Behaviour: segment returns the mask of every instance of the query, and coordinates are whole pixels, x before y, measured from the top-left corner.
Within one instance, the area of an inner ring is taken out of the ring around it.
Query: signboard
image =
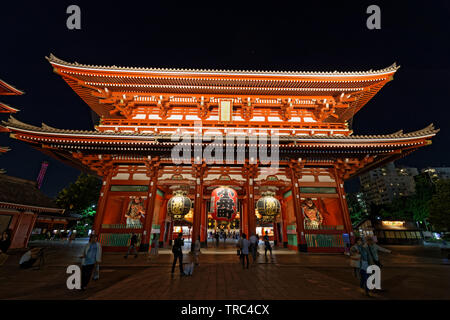
[[[232,100],[230,99],[220,99],[219,102],[219,121],[228,122],[226,121],[231,121],[232,111]]]

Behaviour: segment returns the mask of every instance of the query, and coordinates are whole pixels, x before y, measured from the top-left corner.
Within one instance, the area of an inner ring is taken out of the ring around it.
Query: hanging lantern
[[[170,215],[171,216],[173,220],[183,220],[184,216],[190,212],[192,204],[191,200],[187,197],[185,192],[181,190],[179,190],[174,192],[174,196],[172,196],[169,200],[167,205],[167,209],[168,215]]]
[[[211,212],[214,219],[221,221],[229,221],[234,219],[237,213],[237,194],[235,190],[227,187],[220,187],[213,190],[211,197]]]
[[[281,210],[281,206],[279,201],[274,197],[275,193],[270,191],[266,191],[268,192],[263,193],[263,197],[258,200],[256,204],[256,208],[258,213],[258,215],[262,216],[262,220],[265,222],[273,221],[276,216],[280,214]]]
[[[190,223],[193,223],[193,209],[191,208],[189,212],[184,216],[184,220],[185,220]]]

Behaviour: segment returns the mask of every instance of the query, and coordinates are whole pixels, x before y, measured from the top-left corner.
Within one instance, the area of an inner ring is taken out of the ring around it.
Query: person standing
[[[123,257],[126,258],[127,258],[130,253],[131,249],[132,251],[133,249],[134,253],[136,259],[138,255],[136,248],[136,245],[138,241],[137,236],[137,235],[133,233],[130,240],[130,245],[128,249],[127,254]]]
[[[98,242],[98,238],[96,234],[91,234],[89,242],[86,246],[83,251],[82,261],[81,276],[81,290],[85,290],[90,280],[95,267],[101,262],[102,253],[102,249],[100,243]]]
[[[218,232],[216,230],[215,234],[216,244],[217,249],[219,246],[219,241],[220,237]]]
[[[199,265],[199,259],[201,244],[200,240],[200,236],[198,236],[197,240],[195,242],[194,246],[194,250],[193,255],[194,253],[194,259],[195,265]]]
[[[2,232],[2,236],[0,240],[0,266],[4,264],[8,258],[7,252],[11,244],[11,239],[10,232],[9,230]]]
[[[257,235],[256,237],[255,233],[252,233],[249,240],[250,240],[250,249],[252,256],[253,263],[255,263],[256,259],[256,254],[259,240],[258,242],[258,240]]]
[[[225,232],[223,232],[224,245],[225,247],[227,237],[227,233]]]
[[[368,250],[369,258],[369,265],[376,265],[381,268],[382,266],[378,255],[378,251],[384,252],[387,253],[391,253],[392,251],[390,250],[377,245],[372,237],[368,237],[366,241],[367,241],[366,246]]]
[[[367,286],[367,281],[368,277],[367,273],[367,269],[369,265],[369,256],[367,247],[363,244],[362,240],[359,236],[357,239],[356,237],[356,246],[359,252],[360,256],[359,266],[360,274],[360,285],[361,291],[365,293],[365,295],[370,296],[368,287]]]
[[[272,248],[270,243],[270,239],[268,235],[268,231],[266,231],[265,234],[264,238],[263,238],[265,246],[265,256],[267,259],[267,252],[269,249],[270,253],[270,257],[273,258],[272,253]]]
[[[350,256],[350,265],[353,269],[354,276],[358,279],[360,278],[360,261],[361,257],[359,251],[358,246],[356,243],[355,245],[351,247],[349,252]]]
[[[242,234],[241,245],[241,259],[243,268],[245,268],[245,259],[247,262],[247,270],[249,267],[249,256],[248,258],[249,253],[250,241],[249,242],[246,238],[246,234]]]
[[[159,246],[159,242],[158,235],[160,234],[154,233],[152,237],[151,245],[150,247],[151,249],[148,255],[148,259],[151,259],[152,257],[156,257],[158,256]]]
[[[182,237],[184,233],[180,232],[174,242],[172,249],[173,255],[174,253],[174,258],[171,272],[173,275],[177,260],[179,260],[179,267],[181,275],[182,276],[184,275],[183,264],[183,256],[182,247],[184,246],[184,242]]]

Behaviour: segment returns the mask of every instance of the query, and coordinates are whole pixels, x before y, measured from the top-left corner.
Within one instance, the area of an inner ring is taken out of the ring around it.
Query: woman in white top
[[[246,239],[246,234],[242,234],[242,238],[240,242],[241,244],[241,248],[242,264],[244,269],[245,267],[244,261],[246,258],[247,264],[247,270],[249,267],[249,258],[248,258],[250,242]]]
[[[194,247],[194,255],[195,265],[199,265],[199,258],[201,245],[200,238],[199,236],[198,238],[195,242]]]

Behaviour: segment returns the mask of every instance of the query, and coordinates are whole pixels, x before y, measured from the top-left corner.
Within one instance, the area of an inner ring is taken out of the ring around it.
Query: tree
[[[86,210],[94,205],[95,206],[98,200],[101,187],[101,181],[95,176],[82,173],[77,179],[74,183],[72,183],[62,190],[59,193],[56,198],[56,202],[58,206],[64,209],[81,214]]]
[[[429,219],[432,224],[436,230],[443,231],[450,231],[450,180],[440,180],[436,182],[436,193],[432,197],[430,204],[430,212]]]
[[[60,191],[56,198],[57,205],[62,208],[81,215],[81,219],[77,221],[77,224],[75,228],[78,236],[83,236],[87,235],[87,230],[91,228],[94,218],[96,212],[95,207],[99,197],[101,186],[101,181],[96,177],[92,175],[80,174],[76,181]]]

